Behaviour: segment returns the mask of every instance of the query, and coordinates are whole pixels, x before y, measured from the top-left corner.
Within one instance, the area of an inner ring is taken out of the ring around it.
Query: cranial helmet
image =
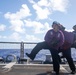
[[[52,28],[54,24],[59,26],[61,24],[59,22],[55,21],[52,23]]]

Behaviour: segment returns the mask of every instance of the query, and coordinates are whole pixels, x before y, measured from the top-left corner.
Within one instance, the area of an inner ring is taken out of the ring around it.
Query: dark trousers
[[[72,56],[71,55],[71,48],[70,48],[66,50],[61,50],[61,52],[62,52],[64,57],[66,58],[70,68],[72,71],[75,71],[75,67]]]
[[[33,49],[30,54],[33,59],[34,59],[36,55],[40,50],[45,49],[49,49],[52,56],[53,62],[53,67],[54,71],[59,72],[60,67],[59,62],[59,54],[58,56],[59,51],[54,49],[50,48],[46,42],[44,41],[45,42],[41,42],[36,45]],[[72,71],[75,71],[75,67],[71,54],[71,49],[70,48],[66,50],[60,50],[60,52],[62,52],[64,57],[66,58],[70,68]]]
[[[74,48],[76,48],[76,32],[74,35],[74,42],[71,47]]]
[[[45,42],[41,42],[36,45],[33,49],[30,54],[30,56],[34,59],[36,55],[40,50],[45,49],[49,49],[52,56],[53,62],[53,68],[56,73],[58,73],[60,68],[59,62],[58,58],[59,60],[58,51],[58,50],[50,48],[46,42],[44,41]]]

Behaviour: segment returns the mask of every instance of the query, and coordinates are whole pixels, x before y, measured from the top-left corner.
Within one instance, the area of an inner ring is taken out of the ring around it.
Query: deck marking
[[[63,73],[64,72],[68,73],[68,71],[61,65],[60,64],[60,69]]]
[[[11,62],[2,67],[3,71],[2,69],[2,73],[9,72],[16,63],[17,62]]]
[[[16,62],[11,62],[2,67],[3,68],[11,68],[14,64],[15,66]]]

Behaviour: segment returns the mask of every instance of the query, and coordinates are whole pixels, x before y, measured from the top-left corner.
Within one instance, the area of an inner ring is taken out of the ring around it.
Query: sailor
[[[74,32],[73,30],[74,36],[74,42],[72,46],[74,48],[76,48],[76,25],[74,25],[73,28]]]
[[[26,54],[30,59],[34,60],[35,57],[38,52],[43,49],[49,49],[52,56],[53,64],[53,70],[55,71],[56,75],[59,75],[60,65],[59,60],[58,51],[59,47],[61,47],[63,45],[64,41],[64,36],[62,32],[62,31],[59,30],[59,23],[56,21],[55,20],[52,24],[52,29],[48,30],[44,38],[45,41],[38,43],[33,49],[30,54],[26,53]]]
[[[73,28],[74,31],[72,32],[76,33],[76,25],[74,25]]]
[[[69,32],[64,29],[65,27],[62,25],[60,25],[60,31],[61,29],[64,35],[65,39],[64,43],[60,49],[60,50],[65,58],[66,58],[68,63],[71,70],[71,74],[75,74],[75,67],[72,56],[71,55],[71,48],[74,42],[74,33],[73,32]]]

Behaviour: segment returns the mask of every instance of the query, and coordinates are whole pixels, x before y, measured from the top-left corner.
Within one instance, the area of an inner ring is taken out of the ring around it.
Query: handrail
[[[24,41],[18,42],[8,42],[0,41],[0,44],[16,44],[20,44],[19,48],[20,46],[20,58],[24,58],[24,48],[25,44],[30,44],[28,45],[33,44],[37,44],[37,42],[22,42]],[[6,46],[7,45],[5,45],[5,46]]]
[[[0,43],[8,43],[19,44],[22,42],[24,43],[25,44],[37,44],[39,42],[23,42],[24,41],[18,42],[4,42],[0,41]]]

